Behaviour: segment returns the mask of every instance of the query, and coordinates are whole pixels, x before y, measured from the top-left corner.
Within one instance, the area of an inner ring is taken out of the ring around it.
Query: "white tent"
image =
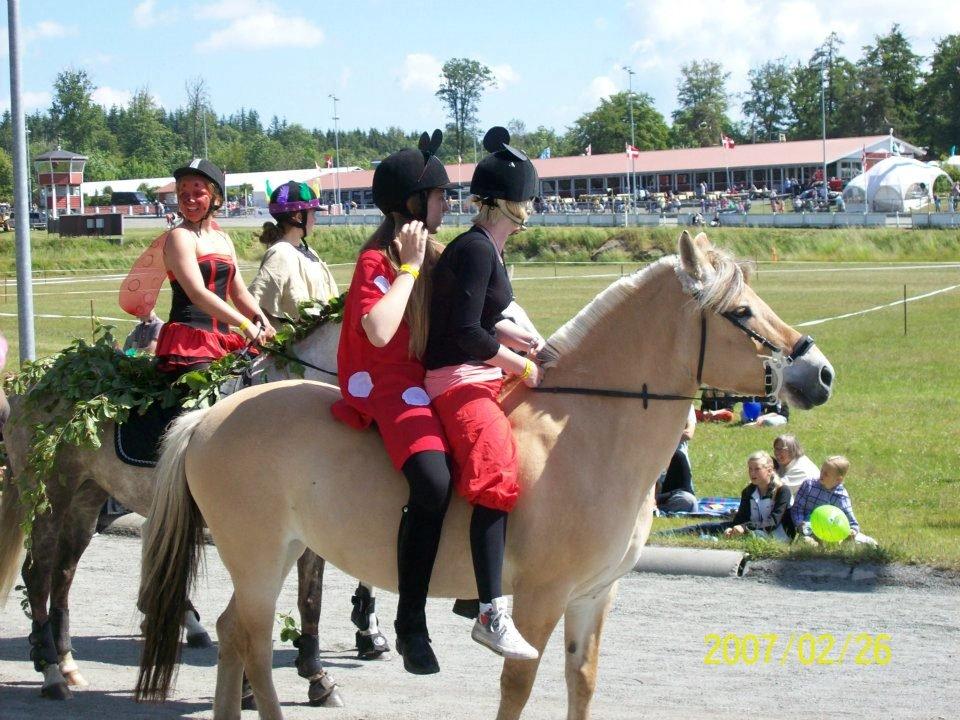
[[[919,208],[931,202],[934,182],[940,176],[948,176],[942,169],[908,157],[892,156],[880,161],[868,170],[852,179],[843,191],[843,198],[848,212],[863,212],[865,208],[875,212],[902,212]]]

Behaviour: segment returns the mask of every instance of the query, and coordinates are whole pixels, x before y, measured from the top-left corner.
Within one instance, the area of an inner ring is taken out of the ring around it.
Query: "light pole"
[[[631,206],[636,207],[636,188],[634,164],[634,156],[632,148],[636,146],[635,139],[635,132],[633,106],[632,78],[635,73],[630,66],[622,66],[622,69],[628,73],[628,83],[629,111],[631,134],[630,171],[630,186]]]
[[[824,63],[821,59],[820,77],[821,83],[821,109],[822,131],[822,156],[823,167],[822,171],[823,177],[823,200],[829,202],[829,188],[827,176],[826,134],[825,117],[825,84]]]
[[[329,94],[329,98],[333,99],[334,111],[333,119],[335,123],[335,161],[336,165],[335,172],[335,203],[342,208],[341,204],[339,178],[339,156],[338,123],[339,119],[337,111],[337,104],[339,100],[334,94]]]

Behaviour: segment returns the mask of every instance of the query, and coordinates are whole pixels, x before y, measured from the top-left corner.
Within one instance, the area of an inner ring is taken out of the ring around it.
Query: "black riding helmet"
[[[488,130],[483,140],[483,146],[490,154],[477,164],[471,180],[470,193],[484,200],[499,199],[516,202],[526,202],[532,200],[537,194],[538,174],[530,159],[521,151],[509,145],[510,135],[506,128],[496,126]]]
[[[220,203],[212,202],[207,215],[211,215],[222,206],[225,196],[225,176],[222,170],[207,159],[203,159],[195,158],[187,165],[178,168],[174,170],[173,175],[176,180],[189,175],[198,175],[207,179],[213,183],[219,191],[220,199]]]
[[[374,173],[372,188],[374,202],[385,215],[396,212],[406,217],[413,217],[406,205],[407,200],[416,193],[422,193],[422,213],[426,213],[426,192],[435,188],[445,188],[451,185],[443,163],[435,156],[442,142],[442,132],[437,128],[430,137],[425,132],[421,135],[417,149],[404,149],[390,155],[379,164]],[[425,216],[416,219],[425,220]]]
[[[306,235],[306,217],[302,221],[295,218],[301,211],[312,212],[320,207],[320,201],[311,187],[305,183],[299,183],[295,181],[290,181],[271,192],[268,209],[272,217],[279,223],[285,223],[300,229],[304,240]]]

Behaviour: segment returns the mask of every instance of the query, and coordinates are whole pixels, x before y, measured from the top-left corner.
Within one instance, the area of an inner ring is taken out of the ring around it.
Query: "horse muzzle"
[[[811,344],[801,356],[796,358],[784,367],[782,391],[788,403],[802,409],[807,409],[824,404],[831,397],[835,373],[834,369],[825,356],[815,345]]]

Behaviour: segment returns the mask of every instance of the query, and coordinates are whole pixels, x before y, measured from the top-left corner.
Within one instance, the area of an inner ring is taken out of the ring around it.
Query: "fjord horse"
[[[652,485],[677,445],[691,401],[701,383],[746,395],[776,394],[800,409],[822,404],[830,397],[834,371],[816,345],[780,320],[746,283],[741,268],[700,234],[694,241],[685,231],[680,237],[679,252],[611,285],[549,339],[545,356],[546,378],[538,392],[518,385],[503,399],[520,448],[521,494],[510,521],[503,578],[506,591],[514,594],[513,616],[519,630],[541,653],[561,616],[563,620],[569,719],[587,718],[595,687],[601,629],[620,577],[635,566],[652,525]],[[144,614],[145,641],[136,691],[138,700],[165,699],[175,667],[179,617],[197,569],[202,513],[234,585],[234,594],[217,624],[220,646],[213,717],[238,719],[241,675],[247,672],[262,718],[279,720],[282,716],[271,675],[273,614],[282,582],[306,545],[350,574],[378,587],[397,588],[395,519],[406,499],[407,485],[393,469],[374,431],[360,432],[335,422],[328,411],[339,389],[319,383],[288,381],[240,391],[212,408],[181,416],[167,434],[158,471],[158,489],[145,531],[139,604]],[[454,498],[448,510],[430,592],[439,597],[473,597],[476,587],[469,559],[469,504]],[[501,678],[500,720],[518,719],[531,690],[539,662],[505,660]],[[282,424],[286,432],[266,438],[254,429]]]

